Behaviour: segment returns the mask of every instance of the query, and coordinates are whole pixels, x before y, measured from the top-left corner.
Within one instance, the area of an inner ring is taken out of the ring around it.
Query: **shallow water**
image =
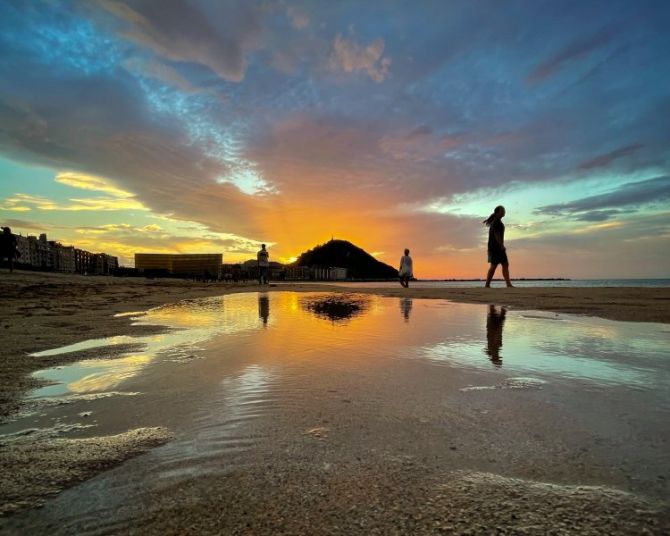
[[[668,492],[670,464],[670,368],[667,325],[618,322],[550,313],[508,311],[500,307],[452,303],[447,301],[315,293],[274,292],[241,294],[187,301],[135,315],[133,322],[169,326],[173,331],[145,337],[121,337],[85,342],[41,354],[78,351],[113,345],[141,345],[112,359],[92,359],[35,373],[49,384],[31,393],[32,413],[0,427],[0,434],[16,434],[27,429],[68,431],[68,438],[117,433],[142,426],[166,426],[177,434],[174,441],[63,493],[39,512],[19,514],[14,521],[21,526],[59,521],[80,531],[93,530],[100,516],[109,516],[110,531],[144,515],[138,504],[153,506],[180,485],[198,485],[198,478],[293,464],[384,463],[410,456],[423,461],[431,475],[463,468],[570,483],[602,484],[661,497]]]

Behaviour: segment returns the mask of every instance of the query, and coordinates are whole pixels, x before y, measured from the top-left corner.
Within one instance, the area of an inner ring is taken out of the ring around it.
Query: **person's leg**
[[[502,270],[503,276],[506,282],[507,287],[513,287],[513,286],[510,279],[509,269],[509,265],[508,263],[504,263],[503,265],[502,263]]]
[[[493,277],[495,273],[497,266],[497,264],[491,263],[487,274],[487,278],[486,282],[485,287],[490,287],[490,284]]]
[[[410,276],[405,276],[405,288],[409,288]]]

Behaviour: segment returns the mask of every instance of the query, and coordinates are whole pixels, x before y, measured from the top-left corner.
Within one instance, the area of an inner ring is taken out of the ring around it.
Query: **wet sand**
[[[0,510],[0,515],[5,515],[27,507],[41,506],[49,496],[56,495],[65,488],[82,481],[104,470],[166,442],[172,437],[169,431],[159,428],[140,428],[116,435],[87,438],[57,438],[51,430],[42,436],[39,430],[31,430],[20,435],[0,441],[0,469],[2,488]]]
[[[431,379],[402,364],[386,376],[378,371],[374,378],[385,380],[378,393],[370,388],[372,379],[338,390],[333,375],[311,376],[295,405],[300,411],[274,417],[272,441],[259,444],[247,469],[237,469],[224,476],[203,476],[212,499],[202,500],[203,482],[147,493],[152,515],[132,521],[140,533],[163,533],[187,529],[208,534],[214,527],[234,533],[301,532],[326,533],[485,533],[496,525],[502,533],[525,534],[545,533],[548,526],[561,533],[664,533],[669,524],[666,504],[621,489],[626,479],[601,463],[578,449],[579,438],[561,438],[548,450],[545,440],[560,423],[543,423],[544,412],[534,404],[501,406],[495,391],[481,393],[487,410],[464,405],[441,410],[440,393],[459,383],[453,374],[437,374]],[[4,332],[0,366],[3,417],[9,418],[30,407],[20,397],[37,383],[27,375],[39,369],[89,357],[116,357],[124,347],[54,356],[30,357],[28,353],[98,337],[148,334],[166,329],[159,326],[132,326],[129,317],[112,315],[193,298],[257,290],[255,285],[220,285],[167,280],[151,281],[20,273],[0,280],[5,301],[0,329]],[[0,464],[5,475],[13,473],[9,510],[41,503],[46,496],[120,463],[170,438],[166,429],[138,428],[129,431],[109,430],[101,438],[54,438],[0,446]],[[400,289],[356,288],[356,292],[503,304],[518,308],[581,313],[623,320],[670,322],[670,289]],[[283,284],[266,290],[346,292],[345,288],[331,285]],[[515,438],[528,436],[527,431],[513,429],[518,410],[538,425],[529,443],[515,444]],[[395,386],[398,400],[415,400],[408,408],[388,398],[388,382]],[[496,407],[507,416],[498,423],[486,413]],[[445,450],[445,425],[448,421],[449,435],[459,438]],[[415,449],[412,437],[428,437],[423,448]],[[106,527],[111,533],[124,527],[122,520]],[[377,416],[376,404],[383,400],[388,410]],[[53,508],[77,507],[64,499]],[[491,444],[500,452],[500,459],[491,459]],[[612,486],[587,485],[605,478]],[[85,521],[72,522],[78,531],[86,528]],[[376,450],[380,441],[388,443],[383,452]],[[354,405],[356,418],[346,416]],[[482,470],[469,470],[473,463]]]

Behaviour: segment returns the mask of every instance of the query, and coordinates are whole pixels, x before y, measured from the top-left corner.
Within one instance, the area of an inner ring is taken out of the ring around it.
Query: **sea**
[[[544,279],[536,280],[530,279],[512,280],[515,286],[521,288],[539,287],[556,288],[620,288],[633,287],[656,288],[665,288],[670,287],[670,278],[662,278],[660,279],[574,279],[564,280],[560,279],[554,280]],[[414,288],[475,288],[484,286],[484,280],[418,280],[409,284]],[[330,283],[338,286],[357,287],[392,288],[398,286],[397,282],[387,281],[383,282],[342,282]],[[497,279],[492,282],[492,287],[504,286],[504,281]]]

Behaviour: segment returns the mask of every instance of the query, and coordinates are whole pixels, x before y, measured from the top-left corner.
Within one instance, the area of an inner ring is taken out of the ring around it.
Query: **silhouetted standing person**
[[[266,248],[266,244],[262,244],[261,249],[257,254],[258,267],[259,271],[259,284],[269,284],[269,253]]]
[[[502,306],[499,313],[494,304],[490,304],[486,325],[487,335],[487,344],[486,353],[495,367],[502,367],[502,358],[500,355],[500,350],[503,345],[503,328],[505,320],[506,308]]]
[[[412,259],[409,255],[410,252],[409,249],[405,249],[403,255],[400,260],[399,272],[400,284],[404,287],[408,289],[410,280],[413,275],[413,263]]]
[[[3,227],[2,235],[0,235],[0,264],[6,257],[8,261],[9,271],[13,273],[13,268],[14,260],[17,255],[17,241],[15,236],[11,233],[11,229],[8,227]]]
[[[504,240],[505,227],[501,220],[506,214],[504,206],[497,206],[494,211],[483,223],[489,227],[488,248],[488,261],[490,265],[487,276],[485,287],[489,287],[498,265],[502,264],[502,271],[507,287],[513,287],[510,279],[509,270],[509,264]]]

